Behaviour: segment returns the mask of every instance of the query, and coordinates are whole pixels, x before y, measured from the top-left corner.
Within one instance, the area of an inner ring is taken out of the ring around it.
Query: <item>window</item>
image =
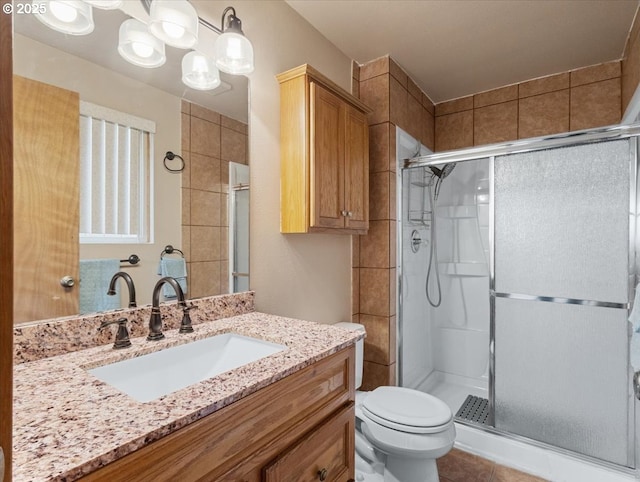
[[[155,122],[147,120],[90,103],[80,101],[80,243],[139,243],[151,241],[152,219],[152,165]]]

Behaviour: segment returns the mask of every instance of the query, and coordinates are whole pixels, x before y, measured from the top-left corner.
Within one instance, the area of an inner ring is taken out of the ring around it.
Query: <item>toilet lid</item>
[[[378,387],[367,396],[362,405],[362,409],[368,417],[384,426],[398,430],[414,433],[434,433],[445,429],[450,423],[452,419],[452,414],[450,409],[444,402],[433,396],[415,390],[399,387]]]

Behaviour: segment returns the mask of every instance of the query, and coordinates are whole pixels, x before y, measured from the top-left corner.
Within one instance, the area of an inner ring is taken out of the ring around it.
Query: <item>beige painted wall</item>
[[[81,245],[80,258],[110,258],[127,259],[133,252],[141,258],[141,262],[135,267],[123,264],[123,270],[129,273],[135,281],[137,298],[140,305],[150,303],[153,287],[159,278],[157,272],[160,253],[168,243],[178,247],[182,246],[181,231],[180,175],[169,173],[161,166],[165,151],[181,152],[180,106],[181,100],[177,97],[106,69],[97,65],[15,33],[14,54],[14,74],[26,77],[78,92],[80,99],[151,120],[156,122],[154,173],[155,177],[155,238],[153,243],[147,244]],[[126,292],[124,285],[119,285],[118,292]]]
[[[233,5],[254,48],[256,69],[250,76],[249,163],[251,167],[250,235],[251,239],[250,251],[251,288],[256,291],[255,305],[258,311],[328,323],[350,319],[351,269],[350,264],[351,236],[322,234],[284,235],[279,232],[280,114],[279,85],[275,78],[276,74],[307,62],[347,90],[351,88],[351,61],[284,2],[258,0],[254,1],[235,1]],[[199,0],[194,3],[200,14],[218,25],[220,16],[227,2]]]

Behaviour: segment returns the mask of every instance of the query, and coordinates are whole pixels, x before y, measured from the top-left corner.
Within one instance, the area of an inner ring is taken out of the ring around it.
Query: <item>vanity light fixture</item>
[[[91,5],[80,0],[47,0],[45,1],[33,0],[40,7],[33,11],[37,19],[52,29],[65,34],[74,35],[85,35],[91,33],[94,29],[94,23]]]
[[[152,0],[150,7],[150,18],[149,31],[158,38],[167,44],[174,47],[186,49],[194,47],[198,40],[198,16],[194,7],[186,0]]]
[[[242,24],[233,7],[227,7],[224,11],[222,17],[222,25],[224,26],[225,17],[229,11],[233,12],[227,17],[227,25],[223,32],[216,41],[215,46],[216,64],[220,70],[232,74],[246,74],[250,73],[254,70],[253,57],[253,50],[251,42],[247,39],[242,30]]]
[[[128,19],[121,24],[119,31],[119,37],[118,52],[124,59],[133,64],[141,67],[150,68],[154,68],[159,67],[164,64],[166,60],[165,51],[165,45],[158,39],[149,32],[146,25],[138,20],[134,19]]]
[[[194,89],[201,90],[212,90],[219,86],[221,82],[219,72],[213,60],[205,55],[197,51],[191,51],[184,56],[182,62],[182,80],[184,84]]]

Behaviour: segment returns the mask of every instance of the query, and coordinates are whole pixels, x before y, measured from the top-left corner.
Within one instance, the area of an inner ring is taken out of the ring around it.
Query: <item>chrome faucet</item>
[[[173,277],[163,277],[155,285],[152,296],[152,308],[149,323],[149,334],[146,340],[160,340],[165,337],[162,331],[162,321],[159,304],[160,293],[162,286],[166,283],[172,286],[178,298],[178,305],[182,307],[184,312],[180,333],[189,332],[190,331],[183,331],[183,327],[188,326],[192,332],[191,321],[188,312],[189,308],[185,301],[184,294],[178,282]]]
[[[111,296],[116,295],[115,284],[118,278],[123,278],[128,288],[129,296],[129,302],[128,307],[131,308],[136,307],[136,300],[135,289],[133,281],[131,277],[128,273],[124,272],[116,272],[111,279],[107,293],[107,295]]]

